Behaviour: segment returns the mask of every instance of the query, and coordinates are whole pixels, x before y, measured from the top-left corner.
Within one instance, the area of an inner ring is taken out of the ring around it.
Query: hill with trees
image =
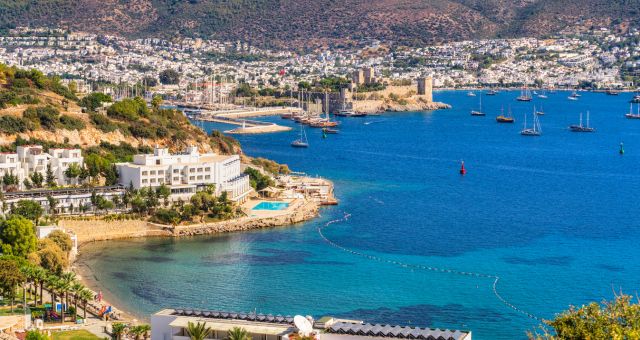
[[[331,0],[191,0],[187,1],[161,0],[97,1],[93,0],[0,0],[0,27],[30,26],[59,27],[104,34],[118,34],[130,37],[161,37],[170,38],[176,36],[214,38],[225,40],[242,40],[263,46],[294,47],[332,45],[336,46],[353,44],[368,38],[406,45],[414,45],[472,38],[511,37],[527,35],[544,36],[571,25],[600,25],[624,29],[629,25],[638,25],[640,10],[640,0],[587,0],[583,1],[561,0],[383,0],[376,1],[360,0],[335,1]]]

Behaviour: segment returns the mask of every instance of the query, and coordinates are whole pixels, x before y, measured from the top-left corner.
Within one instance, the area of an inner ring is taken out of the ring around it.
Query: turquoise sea
[[[570,306],[612,298],[619,291],[636,294],[640,286],[640,172],[640,121],[624,119],[631,94],[615,96],[585,92],[579,101],[567,101],[568,92],[559,92],[529,103],[516,102],[517,91],[482,97],[486,117],[470,117],[469,111],[478,106],[478,97],[468,97],[465,92],[436,92],[436,100],[452,104],[454,109],[432,112],[389,113],[368,118],[343,118],[340,134],[322,140],[320,130],[308,129],[310,148],[296,150],[289,145],[299,132],[237,137],[248,155],[271,158],[294,169],[334,180],[341,205],[323,209],[321,217],[309,223],[270,230],[180,239],[154,239],[113,241],[90,244],[81,249],[81,261],[90,267],[108,299],[143,318],[164,307],[182,307],[281,314],[330,315],[359,318],[372,322],[473,330],[474,339],[519,339],[541,323],[520,311],[546,319]],[[524,137],[519,134],[525,113],[530,115],[534,104],[546,112],[541,118],[543,137]],[[578,122],[580,112],[591,111],[591,122],[597,133],[569,133],[567,126]],[[516,124],[496,124],[495,116],[511,104]],[[357,254],[332,245],[322,238],[317,229],[349,213],[351,218],[328,225],[322,232],[330,241]],[[465,161],[467,176],[458,175],[461,159]],[[624,142],[626,154],[618,155],[619,143]],[[266,119],[285,124],[293,123],[275,117]],[[211,123],[207,129],[228,127]],[[495,275],[500,278],[494,290]]]

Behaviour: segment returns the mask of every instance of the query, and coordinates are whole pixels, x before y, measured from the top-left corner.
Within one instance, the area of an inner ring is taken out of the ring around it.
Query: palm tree
[[[34,280],[37,285],[39,285],[40,291],[40,301],[38,304],[37,294],[38,296],[37,287],[36,288],[36,297],[35,306],[44,304],[43,299],[43,287],[47,278],[47,271],[40,267],[36,267],[34,271]]]
[[[123,323],[113,323],[112,326],[112,333],[116,338],[116,340],[120,340],[122,336],[126,333],[127,325]]]
[[[193,322],[188,322],[187,328],[186,331],[188,335],[191,340],[204,340],[211,332],[211,328],[206,326],[206,322],[198,322],[197,324],[191,323]]]
[[[142,324],[131,328],[130,333],[133,333],[136,340],[137,340],[141,338],[145,339],[147,335],[151,328],[150,326],[146,324]]]
[[[62,274],[60,278],[60,285],[58,286],[58,290],[61,296],[61,301],[64,306],[61,307],[61,322],[64,322],[65,318],[65,309],[68,309],[69,305],[69,294],[72,290],[72,286],[75,281],[75,274],[71,272],[67,272]]]
[[[57,276],[53,275],[48,275],[45,280],[47,288],[50,294],[51,298],[51,304],[53,309],[55,310],[56,296],[56,288],[59,283],[59,279]]]
[[[87,289],[84,289],[79,293],[78,298],[82,301],[83,307],[83,319],[87,320],[86,319],[87,307],[87,302],[92,299],[93,299],[94,295],[93,292]]]
[[[251,338],[245,328],[235,327],[228,331],[227,340],[251,340]]]
[[[85,290],[85,286],[80,283],[76,281],[71,285],[71,292],[73,293],[74,311],[74,320],[77,320],[78,306],[79,295]]]
[[[31,298],[32,292],[32,287],[27,288],[28,285],[33,285],[34,279],[33,280],[35,270],[33,266],[29,264],[26,264],[20,268],[20,270],[26,280],[23,285],[23,295],[26,301],[27,299],[27,291],[29,294],[29,298]]]

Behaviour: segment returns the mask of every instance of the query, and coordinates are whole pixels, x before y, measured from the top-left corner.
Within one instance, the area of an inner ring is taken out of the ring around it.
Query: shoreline
[[[72,220],[72,219],[58,221],[61,227],[76,234],[78,238],[78,254],[70,265],[70,269],[76,274],[81,282],[95,294],[102,292],[104,297],[102,303],[111,306],[117,317],[109,321],[126,322],[149,322],[148,316],[139,315],[119,306],[126,306],[109,287],[101,283],[94,273],[98,269],[90,267],[82,253],[83,246],[98,241],[105,241],[138,238],[160,237],[165,238],[177,238],[228,233],[289,226],[308,221],[319,216],[319,209],[325,202],[309,198],[298,198],[290,200],[288,208],[282,211],[266,211],[234,219],[223,221],[199,223],[189,225],[169,226],[161,225],[141,220],[108,221],[93,219]],[[326,181],[332,189],[328,199],[336,201],[333,195],[333,182]],[[255,205],[254,199],[243,204],[248,207]]]

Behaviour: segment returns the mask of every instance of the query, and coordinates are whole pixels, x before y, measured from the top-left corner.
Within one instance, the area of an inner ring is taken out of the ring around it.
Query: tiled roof
[[[456,330],[446,330],[414,327],[407,327],[376,324],[362,324],[341,322],[337,322],[329,327],[326,332],[330,333],[363,336],[385,337],[409,339],[438,340],[461,340],[467,338],[468,332]]]
[[[288,316],[265,314],[245,313],[225,312],[219,311],[197,310],[193,310],[189,309],[185,310],[179,309],[175,309],[171,315],[200,317],[218,319],[227,319],[262,322],[293,325],[293,316]]]

